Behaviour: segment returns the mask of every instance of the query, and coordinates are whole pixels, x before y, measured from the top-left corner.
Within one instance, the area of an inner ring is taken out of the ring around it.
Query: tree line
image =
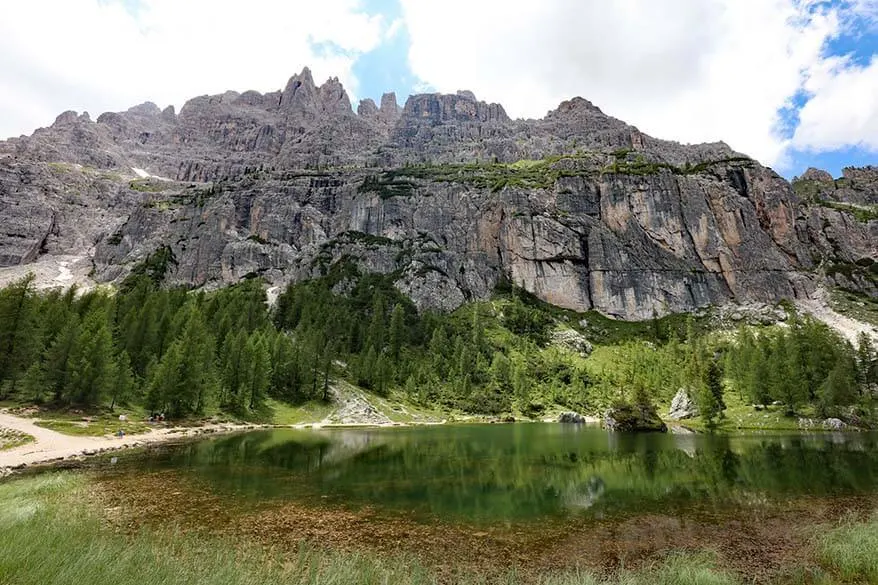
[[[824,325],[808,319],[796,319],[785,329],[742,330],[732,335],[716,336],[697,331],[691,319],[682,328],[669,328],[656,321],[649,334],[616,346],[625,358],[608,369],[595,371],[577,354],[550,342],[559,316],[522,291],[504,289],[496,303],[471,303],[450,314],[420,311],[394,287],[392,275],[361,274],[345,264],[333,266],[325,277],[288,286],[270,309],[262,282],[255,278],[211,293],[162,287],[162,278],[174,257],[160,250],[135,269],[116,291],[101,289],[80,293],[75,289],[36,293],[31,276],[0,290],[0,400],[14,398],[64,407],[139,404],[172,417],[185,417],[220,410],[241,415],[260,414],[268,397],[294,404],[328,397],[332,377],[341,376],[380,395],[399,390],[416,403],[484,414],[499,414],[515,410],[534,417],[553,405],[596,413],[617,402],[667,403],[679,388],[689,389],[708,423],[721,418],[727,392],[733,391],[754,404],[782,403],[789,414],[812,404],[822,416],[839,415],[855,407],[871,412],[874,385],[878,382],[876,351],[865,337],[855,349]]]

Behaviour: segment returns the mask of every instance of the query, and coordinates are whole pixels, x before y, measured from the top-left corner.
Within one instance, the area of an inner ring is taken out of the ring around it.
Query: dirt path
[[[811,300],[800,300],[796,302],[797,307],[802,311],[825,323],[842,335],[855,346],[858,344],[858,337],[862,332],[872,337],[873,341],[878,342],[878,331],[874,326],[843,315],[833,310],[829,303],[827,290],[819,288]]]
[[[34,437],[35,441],[27,444],[0,452],[0,477],[9,474],[12,470],[26,466],[77,457],[95,455],[99,453],[186,438],[209,433],[230,432],[258,428],[252,425],[215,424],[189,428],[158,428],[144,434],[121,437],[103,437],[71,436],[38,426],[35,419],[24,418],[0,412],[0,426],[28,434]]]

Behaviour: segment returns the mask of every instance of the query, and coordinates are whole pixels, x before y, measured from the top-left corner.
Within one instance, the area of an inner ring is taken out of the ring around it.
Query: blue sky
[[[364,10],[372,14],[380,14],[392,21],[400,19],[401,25],[395,35],[371,51],[357,57],[353,70],[360,82],[361,97],[371,97],[378,103],[383,91],[395,91],[401,102],[411,93],[435,90],[429,84],[419,80],[409,65],[411,38],[402,17],[402,10],[398,0],[366,0]],[[840,176],[844,166],[861,166],[878,163],[878,152],[855,143],[843,147],[823,150],[816,148],[789,148],[779,170],[789,178],[802,172],[810,166],[825,169],[835,176]],[[878,52],[878,29],[867,15],[850,14],[846,31],[825,41],[822,53],[827,56],[846,56],[854,66],[867,67]],[[778,109],[780,135],[791,140],[799,122],[798,113],[811,96],[803,90],[795,93],[789,104]],[[815,3],[813,10],[850,8],[850,2],[836,0]],[[605,109],[612,110],[612,104],[606,104]]]
[[[237,0],[43,0],[6,6],[0,37],[0,137],[28,133],[68,109],[99,114],[147,101],[180,107],[190,97],[232,89],[272,91],[282,87],[289,76],[309,65],[318,83],[338,76],[355,100],[368,97],[378,102],[385,91],[395,91],[401,104],[413,92],[473,90],[480,99],[502,103],[512,117],[540,117],[566,99],[579,95],[652,136],[684,142],[724,141],[791,178],[813,165],[839,175],[843,166],[878,163],[878,0],[627,0],[609,3],[602,0],[443,0],[441,6],[422,0],[324,0],[320,2],[252,0],[243,5]]]

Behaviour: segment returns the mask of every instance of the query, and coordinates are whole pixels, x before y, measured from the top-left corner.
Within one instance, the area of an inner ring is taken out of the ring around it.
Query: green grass
[[[178,584],[195,585],[354,584],[375,585],[387,583],[416,584],[433,582],[424,570],[407,559],[382,559],[354,553],[331,553],[305,547],[284,556],[240,541],[206,538],[174,531],[145,531],[133,536],[118,534],[103,526],[97,510],[79,502],[87,498],[87,484],[81,475],[56,474],[17,480],[0,485],[0,582],[19,585],[54,583],[100,585]]]
[[[34,441],[34,437],[28,434],[14,430],[0,427],[0,451],[11,449],[27,444]]]
[[[846,582],[851,583],[878,583],[878,513],[870,521],[864,522],[849,521],[819,537],[819,557],[822,564]]]
[[[836,311],[844,315],[873,325],[878,327],[878,300],[867,295],[843,290],[835,290],[831,293],[830,302],[831,307]]]
[[[802,430],[798,423],[800,417],[816,420],[816,416],[811,407],[803,410],[793,417],[784,416],[784,407],[767,405],[762,411],[757,411],[753,406],[740,398],[737,393],[727,389],[724,396],[727,408],[724,412],[724,416],[715,426],[712,430],[716,431],[727,432],[742,430],[767,431],[797,431]],[[706,424],[699,418],[680,421],[684,426],[701,431],[707,430]],[[667,405],[663,405],[660,411],[663,415],[667,413]],[[821,430],[818,425],[814,430]]]
[[[90,421],[84,421],[82,416],[78,416],[58,413],[48,415],[40,414],[36,425],[45,428],[68,435],[79,436],[101,436],[115,434],[121,429],[128,435],[147,433],[152,428],[147,424],[139,420],[135,420],[133,415],[129,416],[129,420],[124,422],[118,421],[118,414],[105,414],[89,417]]]
[[[878,206],[865,206],[846,203],[817,199],[816,203],[821,206],[834,209],[843,212],[851,214],[857,221],[865,223],[878,219]]]
[[[331,413],[334,408],[332,404],[319,401],[311,401],[301,405],[292,405],[269,398],[266,402],[266,410],[268,414],[266,422],[277,425],[292,425],[318,422],[322,420]]]
[[[20,585],[55,583],[94,585],[214,585],[331,585],[354,584],[361,585],[457,583],[471,585],[536,583],[540,585],[743,585],[751,581],[724,570],[712,551],[671,553],[636,571],[623,569],[603,577],[584,569],[546,573],[534,580],[520,579],[515,571],[492,579],[462,569],[455,578],[442,578],[412,557],[326,550],[303,543],[295,550],[274,550],[240,538],[222,538],[182,531],[174,526],[146,529],[133,534],[118,531],[105,519],[102,505],[91,499],[88,476],[63,471],[13,479],[0,484],[0,583]],[[783,568],[781,579],[770,582],[788,584],[861,584],[878,582],[878,514],[866,522],[848,521],[839,526],[828,528],[815,538],[814,558]]]
[[[169,185],[165,182],[158,180],[153,180],[149,178],[144,178],[142,179],[137,179],[130,181],[129,188],[134,191],[152,193],[167,191]]]
[[[202,585],[284,585],[378,585],[393,584],[406,585],[444,583],[476,584],[499,583],[514,585],[521,582],[514,573],[492,580],[465,572],[452,581],[442,580],[416,560],[405,556],[388,557],[365,553],[328,551],[303,544],[294,551],[272,551],[240,539],[232,540],[179,532],[176,528],[144,530],[133,535],[116,532],[103,521],[100,507],[88,501],[89,482],[82,474],[54,473],[0,483],[0,582],[19,585],[41,585],[48,583],[107,585],[197,584]],[[543,585],[732,585],[736,583],[727,573],[716,569],[710,556],[673,556],[639,573],[623,572],[611,578],[601,579],[586,571],[574,571],[545,576],[538,581]]]

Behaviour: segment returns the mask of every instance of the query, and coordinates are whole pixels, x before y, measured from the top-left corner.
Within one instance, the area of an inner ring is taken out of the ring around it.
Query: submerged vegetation
[[[176,526],[148,528],[132,533],[121,528],[122,523],[107,517],[86,476],[57,472],[0,483],[0,581],[19,585],[51,583],[88,583],[92,585],[160,584],[277,584],[281,585],[340,584],[416,584],[455,583],[471,585],[492,583],[558,585],[735,585],[752,582],[750,578],[724,568],[720,557],[711,551],[671,552],[639,568],[600,572],[584,569],[546,571],[541,574],[509,572],[501,576],[486,575],[464,568],[442,573],[411,555],[380,556],[370,552],[334,551],[320,548],[318,543],[301,543],[296,550],[266,548],[246,538],[233,541],[221,537],[180,531]],[[810,543],[808,556],[789,566],[772,582],[791,585],[801,583],[845,584],[872,583],[878,575],[878,518],[864,521],[848,520],[837,526],[829,526]]]

